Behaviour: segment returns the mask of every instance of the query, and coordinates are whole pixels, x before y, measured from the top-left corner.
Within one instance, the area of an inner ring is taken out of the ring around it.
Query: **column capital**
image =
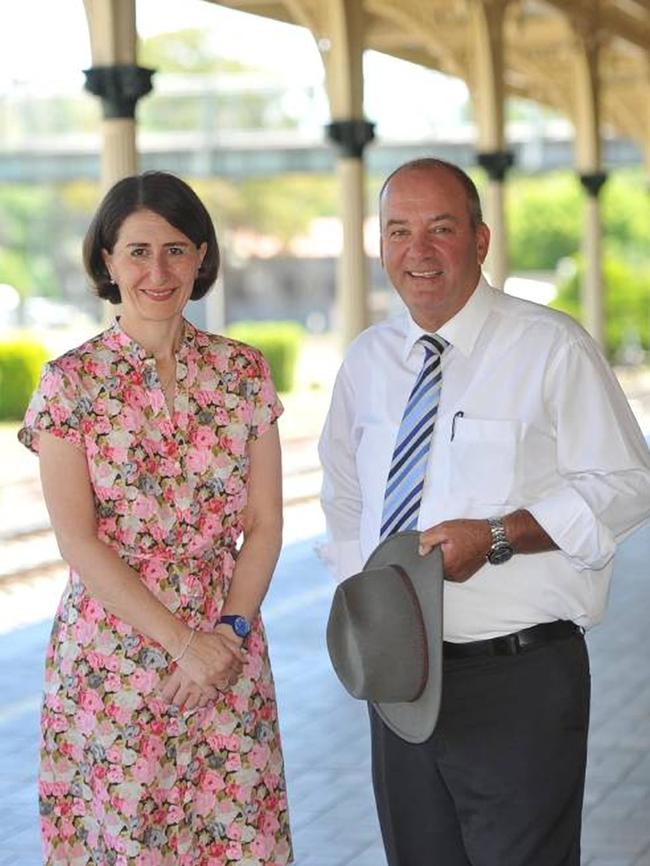
[[[151,79],[155,71],[132,64],[126,65],[95,66],[83,71],[86,78],[85,89],[94,95],[101,98],[105,118],[109,119],[120,118],[134,119],[137,101],[152,90]]]
[[[512,151],[500,150],[486,151],[477,153],[477,163],[485,170],[492,181],[503,182],[508,169],[514,164],[514,154]]]
[[[328,139],[338,147],[340,156],[344,157],[361,158],[367,144],[374,139],[374,130],[375,124],[363,119],[335,120],[325,127]]]
[[[606,172],[593,172],[591,173],[580,173],[579,176],[580,183],[585,191],[590,197],[597,198],[603,185],[606,181],[608,176]]]

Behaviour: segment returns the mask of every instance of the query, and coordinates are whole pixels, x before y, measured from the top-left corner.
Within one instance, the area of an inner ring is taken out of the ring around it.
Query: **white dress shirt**
[[[451,344],[442,357],[442,393],[427,468],[418,524],[420,530],[449,519],[500,516],[527,508],[558,546],[557,551],[516,556],[498,567],[487,563],[465,583],[444,583],[444,639],[457,642],[479,640],[513,632],[547,620],[569,619],[588,629],[604,616],[615,546],[650,516],[650,452],[619,384],[592,338],[567,315],[496,291],[482,279],[464,308],[438,331]],[[365,330],[352,344],[339,371],[319,447],[324,473],[322,496],[329,538],[325,553],[339,580],[359,570],[378,542],[385,485],[403,409],[423,359],[423,346],[416,344],[423,331],[406,312]]]

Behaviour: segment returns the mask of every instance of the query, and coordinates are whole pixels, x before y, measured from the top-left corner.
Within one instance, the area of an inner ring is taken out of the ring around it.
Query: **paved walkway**
[[[365,709],[343,692],[330,669],[323,636],[333,583],[314,552],[317,533],[286,545],[264,609],[278,691],[286,759],[297,866],[385,866],[371,797]],[[607,621],[589,635],[594,690],[584,835],[584,866],[650,866],[650,630],[647,623],[650,606],[650,528],[643,529],[621,547]],[[42,658],[50,626],[46,620],[0,635],[0,687],[3,698],[0,718],[0,866],[39,866],[36,804],[36,750]],[[319,519],[310,505],[297,508],[289,522],[293,534],[300,536],[300,525],[312,534]]]

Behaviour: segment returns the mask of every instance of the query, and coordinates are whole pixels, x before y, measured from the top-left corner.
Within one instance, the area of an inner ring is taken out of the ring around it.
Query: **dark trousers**
[[[388,866],[579,866],[581,818],[584,785],[590,690],[589,663],[584,639],[579,635],[540,646],[518,655],[445,660],[441,711],[434,735],[423,744],[409,744],[394,734],[371,708],[373,784]]]

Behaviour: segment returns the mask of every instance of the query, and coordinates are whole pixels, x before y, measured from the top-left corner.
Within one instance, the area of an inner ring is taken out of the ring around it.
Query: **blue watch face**
[[[233,624],[233,628],[237,636],[244,638],[249,634],[250,630],[250,626],[246,618],[242,616],[237,616]]]
[[[245,638],[250,633],[251,629],[250,623],[248,621],[244,616],[238,615],[225,615],[220,618],[220,622],[230,625],[235,633],[238,637]]]

